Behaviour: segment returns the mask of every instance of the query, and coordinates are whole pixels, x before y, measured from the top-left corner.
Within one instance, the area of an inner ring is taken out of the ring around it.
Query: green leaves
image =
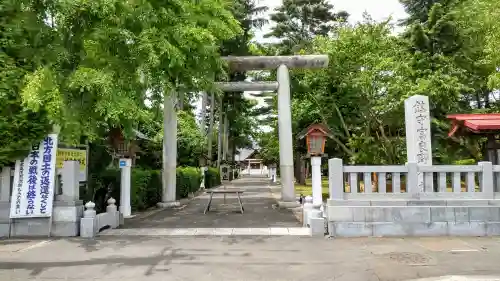
[[[22,88],[26,82],[31,81],[27,92],[42,91],[51,97],[53,93],[52,76],[40,65],[45,61],[52,58],[52,48],[49,48],[48,43],[52,33],[36,14],[37,8],[27,1],[13,1],[5,0],[0,5],[0,105],[0,163],[0,167],[9,164],[19,158],[27,155],[32,144],[40,141],[52,128],[48,116],[47,111],[42,108],[40,100],[32,100],[32,106],[36,112],[24,106],[20,94]],[[26,75],[31,75],[31,79],[25,79]],[[33,73],[36,69],[40,70]]]
[[[337,26],[346,21],[349,15],[345,12],[333,13],[333,6],[324,0],[303,1],[301,0],[284,0],[283,5],[275,9],[275,13],[271,15],[271,20],[276,23],[272,28],[270,33],[266,34],[265,37],[274,37],[281,40],[282,53],[291,53],[296,52],[306,47],[310,44],[312,39],[316,36],[328,36],[331,32],[336,30]]]

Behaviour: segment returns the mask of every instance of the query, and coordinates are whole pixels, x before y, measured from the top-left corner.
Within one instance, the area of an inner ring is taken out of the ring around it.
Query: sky
[[[391,17],[394,23],[399,20],[405,18],[406,14],[402,6],[398,0],[330,0],[329,2],[333,4],[335,11],[346,11],[350,14],[349,21],[352,25],[363,20],[363,15],[366,11],[375,21],[383,21],[390,17]],[[272,23],[269,23],[260,30],[255,30],[255,40],[258,42],[272,42],[276,40],[268,38],[264,38],[264,34],[269,33]],[[270,8],[266,14],[267,19],[275,8],[281,5],[282,0],[260,0],[258,3],[259,6],[267,6]],[[256,99],[255,97],[251,96],[249,91],[244,93],[246,98]],[[197,108],[197,112],[201,112],[201,100],[199,100]],[[258,102],[262,105],[263,103],[262,99],[257,98]],[[267,130],[267,128],[263,128],[262,129]]]
[[[389,17],[398,20],[406,17],[406,14],[402,6],[398,0],[330,0],[329,2],[334,5],[334,11],[347,11],[350,15],[349,22],[353,24],[363,19],[363,13],[366,12],[376,21],[381,21],[385,20]],[[283,0],[260,0],[257,5],[264,6],[268,6],[269,8],[266,16],[273,12],[274,8],[280,6]],[[272,25],[268,24],[259,31],[256,31],[256,40],[260,42],[265,42],[273,39],[264,39],[263,35],[269,32]]]

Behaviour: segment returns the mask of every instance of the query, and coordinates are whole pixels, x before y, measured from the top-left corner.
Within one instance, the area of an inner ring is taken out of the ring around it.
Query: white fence
[[[329,191],[331,200],[358,200],[397,199],[455,199],[494,199],[496,191],[500,190],[500,166],[494,166],[489,162],[481,162],[476,165],[444,165],[420,166],[415,163],[409,163],[397,166],[344,166],[341,159],[329,159]],[[419,177],[424,177],[423,185],[419,186]]]
[[[116,228],[120,225],[120,214],[115,204],[116,202],[115,198],[111,198],[107,201],[108,205],[105,212],[96,215],[95,207],[95,203],[90,201],[85,204],[85,208],[84,215],[80,222],[80,237],[91,238],[95,237],[97,233],[105,227]]]
[[[382,236],[487,236],[500,235],[500,166],[493,166],[491,162],[481,162],[476,165],[442,165],[422,166],[412,163],[396,166],[344,166],[341,159],[329,159],[329,189],[330,195],[326,205],[326,217],[329,235],[336,237]]]

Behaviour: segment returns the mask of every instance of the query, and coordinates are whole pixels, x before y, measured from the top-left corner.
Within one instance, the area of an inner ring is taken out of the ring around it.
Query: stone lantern
[[[324,151],[326,141],[327,137],[331,139],[332,134],[328,126],[321,124],[313,124],[302,131],[298,136],[299,139],[306,139],[307,148],[308,152],[307,156],[311,158],[312,181],[313,205],[314,210],[311,215],[311,217],[317,217],[321,215],[320,209],[323,203],[322,192],[321,167],[321,158],[325,156]]]

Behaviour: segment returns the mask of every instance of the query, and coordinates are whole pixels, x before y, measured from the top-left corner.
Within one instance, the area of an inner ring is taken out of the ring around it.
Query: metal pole
[[[281,200],[284,202],[296,203],[294,184],[293,150],[292,128],[291,117],[290,85],[290,81],[288,68],[284,65],[279,65],[277,72],[277,79],[279,84],[278,93],[278,119],[279,141],[280,168],[282,189]]]

